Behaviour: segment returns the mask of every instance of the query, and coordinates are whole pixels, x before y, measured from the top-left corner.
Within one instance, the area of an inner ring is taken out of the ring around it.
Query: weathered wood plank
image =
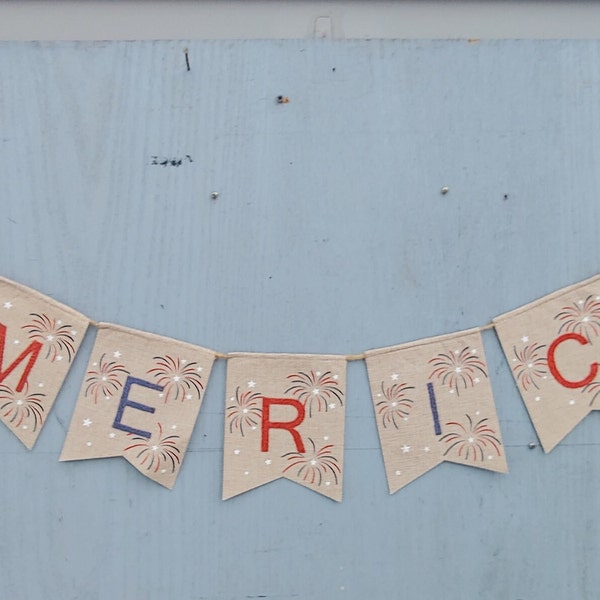
[[[163,334],[220,350],[350,353],[484,324],[497,314],[598,272],[600,81],[599,42],[270,42],[188,42],[0,44],[0,177],[1,203],[0,272],[67,303],[92,317]],[[511,471],[507,477],[445,464],[392,497],[388,496],[363,363],[350,363],[344,503],[337,505],[288,482],[280,481],[226,502],[219,501],[225,364],[217,364],[179,481],[171,493],[143,478],[121,460],[57,463],[94,334],[90,333],[34,451],[27,454],[8,431],[0,432],[5,479],[0,496],[5,518],[0,550],[3,595],[11,599],[64,598],[394,598],[596,598],[599,585],[597,512],[600,474],[597,414],[589,417],[548,457],[526,446],[535,436],[492,331],[484,337]],[[183,48],[189,48],[191,72],[186,70]],[[279,94],[289,96],[289,104],[276,104]]]

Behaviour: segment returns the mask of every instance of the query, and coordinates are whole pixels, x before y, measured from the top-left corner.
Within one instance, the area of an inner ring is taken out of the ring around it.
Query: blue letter
[[[121,423],[124,411],[127,406],[146,412],[155,413],[155,408],[130,400],[128,396],[131,385],[137,385],[159,391],[163,391],[164,387],[152,383],[144,380],[128,376],[123,390],[118,409],[113,425],[114,428],[130,433],[139,435],[148,439],[151,438],[151,433],[146,431],[141,430],[130,427]]]

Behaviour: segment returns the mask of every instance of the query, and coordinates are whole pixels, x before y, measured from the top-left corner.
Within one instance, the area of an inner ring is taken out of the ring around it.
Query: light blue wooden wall
[[[494,316],[600,271],[600,43],[595,41],[409,42],[220,41],[216,42],[0,44],[0,273],[65,302],[93,318],[159,333],[219,350],[352,353],[488,323]],[[537,440],[492,330],[483,336],[510,469],[506,476],[449,464],[440,466],[391,497],[388,493],[363,362],[349,363],[344,501],[341,505],[283,479],[225,502],[220,501],[225,362],[215,367],[185,463],[173,492],[152,483],[121,459],[61,463],[57,461],[95,334],[90,332],[34,450],[28,453],[6,428],[0,429],[1,464],[0,595],[11,600],[190,599],[433,599],[583,600],[599,598],[600,421],[594,412],[549,456],[527,445]],[[152,165],[153,156],[173,158],[191,156],[180,167]],[[191,71],[185,69],[183,48],[188,47]],[[276,104],[277,95],[289,96],[289,104]]]

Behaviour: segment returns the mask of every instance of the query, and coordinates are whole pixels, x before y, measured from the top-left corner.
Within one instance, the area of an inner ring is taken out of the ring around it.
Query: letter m
[[[5,380],[16,367],[28,357],[27,363],[16,388],[17,393],[21,391],[27,383],[28,377],[37,359],[42,347],[42,343],[38,341],[32,341],[10,365],[5,369],[4,366],[4,355],[6,336],[6,326],[0,322],[0,383]]]

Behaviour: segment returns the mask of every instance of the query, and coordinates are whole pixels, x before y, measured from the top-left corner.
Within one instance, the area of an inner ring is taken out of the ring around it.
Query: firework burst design
[[[43,424],[43,417],[44,409],[42,401],[46,394],[38,393],[27,394],[27,386],[20,393],[14,391],[9,387],[4,385],[0,385],[0,411],[3,418],[7,419],[13,426],[18,428],[24,425],[24,423],[31,424],[34,432]]]
[[[166,404],[171,397],[175,400],[180,400],[191,399],[192,393],[196,393],[199,399],[204,388],[200,373],[200,369],[197,362],[189,362],[178,357],[174,358],[168,355],[153,358],[156,366],[148,371],[156,380],[158,384],[164,388],[164,403]]]
[[[433,370],[429,376],[430,379],[434,377],[440,379],[442,384],[447,385],[455,390],[458,396],[460,389],[466,389],[475,385],[479,381],[478,376],[481,375],[487,378],[486,365],[469,347],[464,347],[461,351],[457,351],[445,353],[441,353],[427,362],[433,366]]]
[[[407,397],[407,391],[416,389],[404,383],[397,383],[385,388],[382,381],[381,386],[382,394],[384,399],[376,403],[376,413],[381,416],[381,420],[384,428],[388,428],[388,425],[392,425],[398,430],[399,424],[403,419],[407,417],[413,405],[414,401]]]
[[[132,450],[136,450],[135,458],[139,465],[143,467],[148,471],[156,473],[160,470],[165,473],[167,469],[173,474],[181,463],[180,450],[177,446],[177,441],[181,436],[175,435],[163,436],[163,429],[161,423],[158,423],[158,441],[152,441],[152,438],[148,439],[134,434],[128,434],[134,443],[124,448],[123,453]]]
[[[337,459],[332,452],[334,445],[330,444],[324,446],[317,450],[315,444],[311,438],[307,438],[312,448],[308,451],[304,453],[294,452],[283,454],[282,458],[287,458],[288,464],[283,471],[284,473],[288,471],[296,469],[296,476],[300,478],[305,482],[319,486],[323,483],[324,477],[331,475],[337,485],[338,481],[338,476],[341,472]]]
[[[20,327],[27,332],[30,339],[40,342],[46,350],[45,358],[54,362],[62,359],[65,354],[70,363],[75,353],[74,340],[73,334],[71,330],[72,326],[63,324],[61,320],[54,319],[49,317],[45,314],[29,313],[32,318],[31,322]]]
[[[226,413],[229,424],[230,433],[237,429],[244,437],[244,427],[256,427],[258,424],[262,415],[261,395],[257,392],[249,390],[240,394],[240,387],[238,386],[235,393],[235,397],[231,399],[233,404],[226,409]]]
[[[600,334],[600,297],[589,295],[585,300],[581,300],[563,308],[554,318],[561,322],[558,334],[565,332],[579,334],[586,338],[590,344],[593,338]]]
[[[444,453],[444,457],[451,453],[462,459],[474,462],[483,461],[488,453],[494,451],[498,457],[501,453],[501,443],[494,431],[488,424],[488,418],[483,418],[476,422],[468,415],[466,415],[468,423],[464,425],[456,421],[447,422],[445,427],[450,427],[454,430],[442,436],[440,440],[448,446]]]
[[[293,394],[308,409],[309,417],[312,416],[313,406],[319,413],[323,410],[327,413],[329,406],[329,402],[337,400],[343,407],[342,392],[339,388],[337,377],[329,371],[324,373],[312,371],[308,372],[300,372],[289,375],[287,378],[292,385],[284,392]]]
[[[95,366],[86,373],[85,383],[87,384],[85,388],[84,397],[93,396],[95,404],[99,397],[106,398],[111,396],[117,392],[122,388],[123,384],[121,380],[122,375],[130,375],[124,366],[116,361],[105,360],[106,354],[102,354],[101,358]]]
[[[594,405],[596,399],[600,394],[600,381],[594,381],[582,388],[581,392],[592,394],[592,398],[589,403],[590,407]]]
[[[547,359],[545,350],[546,346],[541,344],[534,343],[526,346],[520,350],[517,350],[516,346],[513,348],[514,354],[513,362],[515,363],[512,369],[517,380],[526,392],[532,386],[539,390],[536,380],[543,378],[547,375]]]

